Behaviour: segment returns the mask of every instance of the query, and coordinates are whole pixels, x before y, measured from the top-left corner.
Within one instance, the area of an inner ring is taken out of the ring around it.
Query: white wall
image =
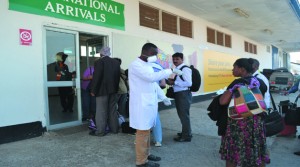
[[[262,62],[261,69],[266,68],[271,68],[272,63],[271,58],[271,53],[266,52],[266,45],[257,42],[247,38],[207,21],[186,12],[163,3],[159,1],[147,0],[139,0],[142,2],[149,5],[154,6],[184,18],[189,18],[187,19],[193,20],[194,38],[193,39],[169,33],[164,32],[141,26],[139,26],[139,15],[138,11],[139,7],[139,1],[135,0],[130,1],[125,3],[126,23],[126,32],[121,32],[135,36],[142,37],[151,40],[160,40],[164,42],[175,43],[182,44],[186,46],[199,48],[201,52],[206,49],[210,50],[214,50],[220,52],[227,53],[241,57],[250,57],[255,58]],[[231,35],[232,39],[232,48],[229,48],[213,44],[207,43],[206,40],[206,27],[210,27],[225,33]],[[246,41],[257,45],[257,55],[244,52],[244,41]],[[129,9],[134,7],[134,10]]]
[[[0,84],[0,127],[37,121],[42,121],[45,127],[46,121],[45,114],[47,106],[45,105],[46,97],[45,91],[44,72],[46,67],[43,63],[44,44],[43,33],[43,26],[46,25],[78,31],[100,34],[122,34],[155,41],[161,41],[165,43],[176,43],[193,48],[198,48],[200,51],[199,55],[202,56],[202,52],[206,49],[230,54],[242,57],[252,57],[256,58],[262,62],[261,68],[271,68],[272,63],[271,54],[266,52],[266,46],[257,42],[253,41],[228,30],[194,16],[188,13],[157,1],[149,0],[142,0],[140,1],[153,6],[163,7],[164,10],[178,15],[193,20],[194,37],[193,39],[172,34],[140,26],[139,25],[139,0],[116,0],[125,5],[125,31],[114,30],[108,28],[85,24],[64,20],[12,11],[8,11],[8,0],[0,1],[0,16],[1,28],[0,35],[2,38],[0,42],[1,50],[1,67],[0,74],[2,82]],[[206,43],[206,26],[219,30],[232,36],[232,48],[227,48],[212,44]],[[32,46],[25,46],[19,45],[19,28],[30,29],[32,32],[33,41]],[[113,47],[113,55],[114,53],[125,61],[125,66],[131,62],[127,60],[127,55],[131,54],[137,57],[140,52],[141,46],[134,50],[117,50]],[[244,40],[257,45],[258,56],[248,53],[244,52]],[[110,45],[114,45],[111,40]]]
[[[0,43],[1,49],[1,60],[0,73],[3,78],[0,84],[0,127],[37,121],[42,121],[44,127],[46,124],[46,98],[44,76],[44,70],[46,70],[46,65],[43,64],[43,54],[45,39],[43,39],[43,26],[46,25],[72,30],[88,32],[99,34],[111,34],[111,29],[64,20],[12,11],[8,10],[8,0],[0,1],[0,15],[1,29],[0,34],[2,38]],[[19,44],[19,29],[22,28],[32,30],[32,37],[33,39],[32,46],[23,46]],[[112,30],[117,32],[119,30]]]

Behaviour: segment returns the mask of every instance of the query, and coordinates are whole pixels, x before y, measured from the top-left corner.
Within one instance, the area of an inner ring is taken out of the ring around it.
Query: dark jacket
[[[104,56],[104,57],[96,61],[94,66],[93,81],[92,79],[91,92],[93,93],[97,96],[106,96],[110,94],[114,94],[117,93],[119,85],[120,77],[120,63],[116,60],[108,56]]]
[[[227,124],[227,117],[228,119],[227,111],[228,105],[220,105],[219,100],[219,99],[221,95],[217,95],[212,101],[207,109],[209,111],[208,115],[213,121],[217,121],[216,124],[218,127],[218,135],[221,136],[225,135]]]

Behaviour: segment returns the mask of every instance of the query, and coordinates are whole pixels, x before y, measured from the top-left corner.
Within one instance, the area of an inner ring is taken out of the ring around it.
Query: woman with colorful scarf
[[[226,160],[226,167],[233,167],[237,166],[248,167],[246,166],[253,167],[257,166],[258,167],[265,166],[265,164],[270,162],[270,161],[267,149],[266,138],[264,124],[264,113],[251,116],[242,119],[236,120],[229,117],[227,119],[227,126],[226,130],[225,135],[222,136],[220,149],[219,152],[221,155],[221,159]],[[241,58],[233,63],[233,68],[232,72],[235,77],[241,77],[236,79],[227,87],[227,91],[224,92],[219,101],[221,105],[227,105],[230,103],[232,96],[232,91],[239,85],[259,85],[259,88],[262,94],[266,93],[267,87],[262,80],[258,79],[252,75],[253,68],[252,67],[253,63],[253,59]]]

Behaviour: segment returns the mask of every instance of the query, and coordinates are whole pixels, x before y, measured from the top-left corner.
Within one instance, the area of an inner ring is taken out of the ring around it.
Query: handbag
[[[284,116],[285,122],[288,125],[290,125],[296,126],[300,125],[300,107],[297,107],[297,103],[299,96],[300,95],[298,95],[295,101],[288,111],[285,114],[285,118]]]
[[[229,104],[228,111],[228,115],[230,118],[238,120],[241,119],[258,114],[259,114],[266,111],[266,105],[264,101],[263,96],[258,86],[252,87],[254,86],[250,87],[249,85],[238,85],[236,89],[233,91],[233,95]]]
[[[279,113],[277,109],[273,98],[271,93],[270,92],[270,97],[272,102],[273,108],[268,111],[264,121],[265,122],[266,136],[269,137],[277,134],[281,132],[285,127],[281,114]]]
[[[175,95],[173,87],[170,87],[167,89],[166,96],[170,98],[174,98],[175,96]]]

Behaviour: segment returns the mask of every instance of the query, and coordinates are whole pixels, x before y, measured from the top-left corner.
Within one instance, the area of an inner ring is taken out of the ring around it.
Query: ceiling
[[[253,40],[266,45],[273,45],[283,49],[286,52],[300,52],[300,21],[292,9],[289,4],[289,0],[158,0],[190,13],[203,19],[218,25]],[[244,11],[248,14],[248,18],[241,16],[234,11],[235,7]]]

